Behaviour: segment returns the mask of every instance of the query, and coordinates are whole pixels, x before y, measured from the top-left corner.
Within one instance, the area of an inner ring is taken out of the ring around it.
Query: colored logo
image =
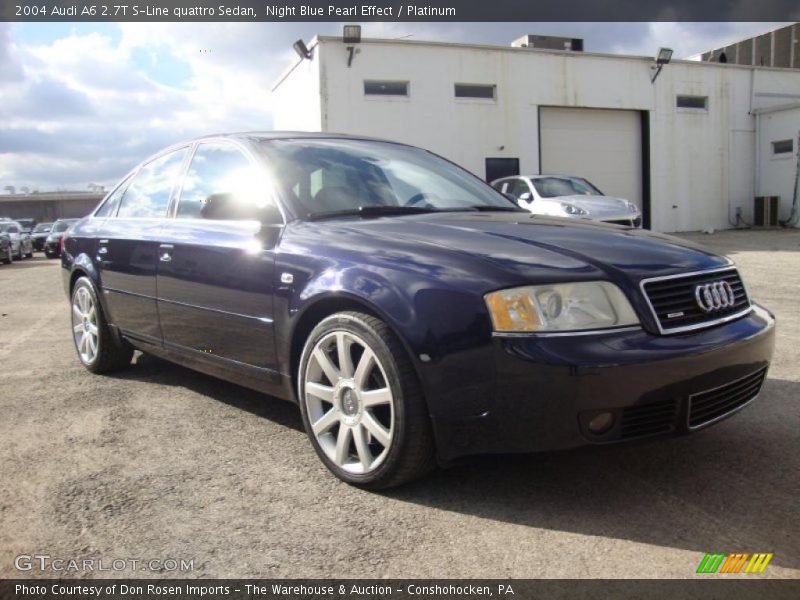
[[[732,574],[745,573],[749,574],[762,573],[764,571],[774,555],[773,553],[731,553],[727,554],[717,553],[706,553],[699,565],[696,572],[703,574],[712,574],[716,573],[723,574]]]

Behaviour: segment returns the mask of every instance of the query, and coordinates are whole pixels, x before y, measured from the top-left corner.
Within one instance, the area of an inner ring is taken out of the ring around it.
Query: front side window
[[[312,217],[318,214],[377,207],[434,210],[474,210],[490,208],[514,210],[514,205],[505,197],[463,169],[423,150],[397,144],[356,140],[311,140],[286,139],[263,141],[260,145],[270,165],[280,193],[299,209],[299,213]]]
[[[222,143],[205,143],[199,145],[193,157],[182,188],[177,210],[177,218],[232,219],[245,219],[257,217],[257,210],[267,204],[265,197],[265,184],[248,158],[234,145]]]
[[[516,179],[511,182],[509,187],[508,192],[518,199],[524,194],[530,194],[530,190],[528,185],[526,181],[521,179]]]
[[[125,191],[121,200],[118,216],[122,218],[158,218],[166,216],[166,214],[173,188],[177,180],[188,148],[182,148],[158,158],[144,165],[133,178]]]

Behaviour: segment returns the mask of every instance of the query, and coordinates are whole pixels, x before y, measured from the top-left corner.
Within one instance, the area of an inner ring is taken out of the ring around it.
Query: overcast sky
[[[277,75],[296,57],[290,45],[298,38],[341,33],[341,23],[114,24],[0,23],[0,194],[9,185],[46,191],[58,188],[85,189],[91,182],[109,186],[150,153],[181,139],[221,131],[270,129],[272,125],[270,87]],[[363,37],[401,37],[505,45],[526,32],[585,38],[585,51],[652,55],[660,45],[674,48],[676,57],[682,58],[778,27],[779,23],[658,23],[364,23]]]

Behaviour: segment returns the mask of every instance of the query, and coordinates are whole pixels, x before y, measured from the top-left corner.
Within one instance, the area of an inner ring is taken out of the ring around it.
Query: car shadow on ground
[[[772,564],[789,568],[800,568],[800,542],[795,534],[800,516],[800,422],[797,401],[800,397],[800,382],[769,379],[760,397],[739,414],[720,424],[688,436],[546,454],[480,457],[388,493],[400,500],[499,521],[540,528],[627,540],[700,552],[775,552]]]
[[[699,552],[775,552],[772,564],[789,568],[800,567],[800,540],[794,535],[800,515],[800,453],[800,427],[796,402],[800,395],[800,383],[769,378],[759,399],[733,418],[694,435],[550,453],[472,457],[450,468],[437,470],[423,479],[382,494],[395,500],[528,527],[626,540]],[[304,434],[299,410],[293,404],[178,366],[148,355],[140,355],[135,367],[114,377],[184,387]]]
[[[305,434],[299,409],[295,404],[225,381],[161,359],[152,355],[137,353],[133,367],[113,374],[115,378],[150,382],[162,385],[183,387],[221,402]]]

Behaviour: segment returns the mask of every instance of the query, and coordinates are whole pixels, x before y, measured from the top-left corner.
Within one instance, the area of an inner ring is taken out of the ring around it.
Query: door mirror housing
[[[531,202],[533,199],[532,194],[529,192],[525,192],[519,196],[519,200],[525,202]]]

